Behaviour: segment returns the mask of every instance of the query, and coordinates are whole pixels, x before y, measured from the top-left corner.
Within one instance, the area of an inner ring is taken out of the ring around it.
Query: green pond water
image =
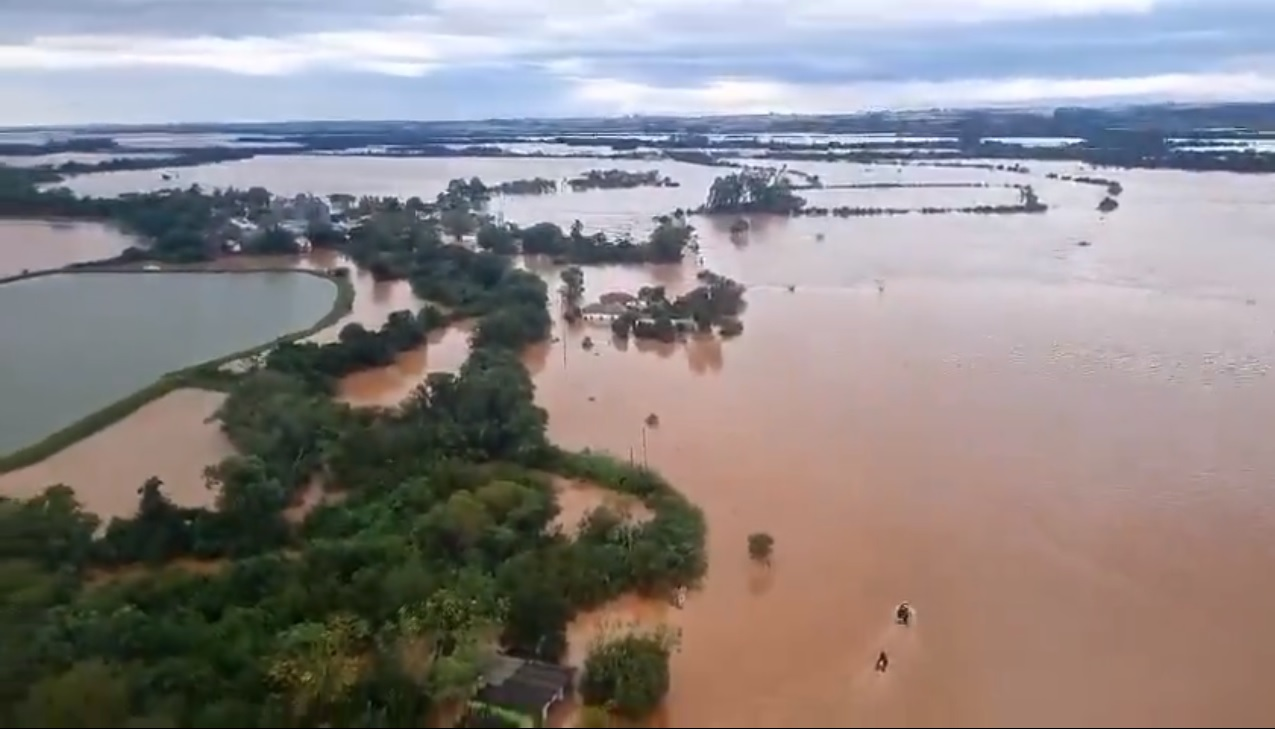
[[[301,273],[257,272],[229,274],[59,274],[0,286],[0,455],[21,448],[151,383],[165,373],[265,343],[284,334],[309,327],[328,312],[338,291],[332,282]]]

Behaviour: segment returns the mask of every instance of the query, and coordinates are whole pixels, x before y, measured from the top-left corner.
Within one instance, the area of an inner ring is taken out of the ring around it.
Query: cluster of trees
[[[337,380],[349,374],[366,369],[391,365],[397,355],[423,345],[429,333],[442,329],[454,322],[454,317],[438,308],[428,304],[415,313],[408,310],[393,311],[379,330],[369,330],[359,323],[349,323],[339,332],[337,341],[324,344],[309,342],[296,342],[281,344],[270,351],[265,361],[266,368],[278,372],[289,373],[329,392]]]
[[[679,645],[680,637],[673,631],[656,629],[648,632],[631,632],[616,636],[606,636],[592,647],[585,664],[580,684],[580,695],[585,706],[602,708],[606,713],[630,720],[642,720],[657,709],[670,688],[671,679],[669,665],[671,654]]]
[[[806,200],[793,192],[794,186],[784,170],[772,168],[748,167],[716,178],[710,187],[706,203],[698,212],[709,214],[743,214],[754,213],[788,215],[796,214],[804,208]]]
[[[156,479],[142,485],[135,515],[102,526],[60,485],[29,501],[0,500],[0,726],[191,727],[407,727],[438,720],[471,696],[486,661],[496,649],[539,660],[562,660],[567,625],[577,612],[630,592],[660,595],[698,581],[706,571],[703,515],[655,473],[596,454],[564,452],[551,444],[529,374],[517,356],[523,344],[547,334],[547,287],[533,276],[514,270],[505,257],[438,243],[411,225],[357,241],[362,257],[389,262],[382,272],[406,277],[425,297],[451,307],[453,315],[478,316],[470,357],[458,373],[433,374],[401,408],[360,411],[335,402],[326,390],[333,376],[380,363],[442,320],[438,310],[396,313],[379,333],[348,327],[335,344],[280,347],[263,368],[238,377],[217,417],[237,453],[207,471],[218,498],[213,509],[177,507]],[[656,700],[667,688],[667,658],[636,650],[622,661],[604,652],[586,671],[590,701],[629,713]],[[588,515],[573,538],[552,527],[558,510],[548,473],[590,480],[640,498],[655,515],[640,524],[603,508]],[[315,488],[333,494],[306,514],[295,506]],[[637,688],[619,674],[658,678]]]
[[[616,169],[590,170],[578,177],[568,180],[568,184],[575,192],[593,189],[628,189],[640,187],[678,187],[679,183],[666,176],[661,175],[657,169],[638,172]]]
[[[732,279],[706,270],[697,274],[700,285],[685,294],[670,301],[663,286],[644,286],[638,292],[636,306],[630,311],[614,319],[611,326],[614,336],[624,339],[633,336],[638,338],[672,342],[684,331],[710,332],[715,325],[723,336],[738,336],[744,329],[738,318],[745,306],[744,296],[745,287]]]
[[[662,263],[680,262],[686,250],[694,245],[694,229],[683,212],[659,218],[646,241],[638,242],[625,235],[611,237],[602,231],[586,234],[580,221],[575,221],[567,232],[555,223],[544,222],[525,227],[507,223],[486,222],[478,231],[476,241],[479,248],[503,255],[522,254],[547,256],[557,262],[584,265]]]
[[[0,215],[68,218],[107,221],[147,241],[146,247],[131,247],[121,257],[122,261],[147,260],[183,263],[213,260],[223,252],[223,244],[232,241],[241,243],[243,252],[265,254],[296,252],[296,234],[279,226],[282,220],[274,205],[274,197],[264,188],[206,190],[196,185],[183,189],[168,189],[144,193],[133,193],[111,198],[81,197],[64,188],[41,189],[41,185],[57,180],[40,171],[0,166]],[[327,213],[309,221],[308,235],[315,245],[339,245],[343,239],[332,230]],[[252,225],[246,230],[233,224],[236,220]],[[295,201],[300,208],[315,199]]]
[[[501,195],[539,195],[557,192],[558,186],[555,180],[539,177],[522,179],[499,183],[492,188],[495,193]]]

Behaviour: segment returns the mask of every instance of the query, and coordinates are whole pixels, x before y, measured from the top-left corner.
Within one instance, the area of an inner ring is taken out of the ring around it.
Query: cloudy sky
[[[1275,0],[0,0],[0,124],[368,118],[429,119],[658,113],[836,112],[881,108],[1154,100],[1275,100]]]

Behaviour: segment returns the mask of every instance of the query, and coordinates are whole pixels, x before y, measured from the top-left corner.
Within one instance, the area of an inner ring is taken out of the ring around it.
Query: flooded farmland
[[[1099,188],[1043,179],[1043,172],[1076,168],[1034,163],[1032,176],[970,170],[794,164],[834,183],[878,180],[1030,182],[1053,208],[1045,215],[756,220],[747,236],[731,238],[723,222],[696,219],[704,265],[750,286],[743,336],[726,342],[696,339],[669,347],[614,345],[605,328],[557,329],[558,340],[526,355],[555,440],[648,460],[706,510],[710,526],[710,574],[683,611],[621,609],[664,616],[684,629],[666,716],[670,726],[858,726],[1267,725],[1275,708],[1264,681],[1275,669],[1275,633],[1262,620],[1275,606],[1265,579],[1275,565],[1275,457],[1262,427],[1274,412],[1275,260],[1268,252],[1275,184],[1264,178],[1167,172],[1112,172],[1126,187],[1118,212],[1098,214]],[[683,186],[500,199],[492,207],[518,223],[581,220],[588,229],[644,231],[653,215],[699,204],[716,170],[669,164],[578,160],[261,158],[182,171],[181,184],[265,186],[280,192],[431,195],[453,177],[477,175],[490,182],[540,176],[557,178],[595,167],[658,168]],[[391,404],[431,370],[454,368],[464,357],[464,333],[452,331],[389,368],[349,378],[341,395],[355,403]],[[975,204],[1003,202],[1005,190],[825,190],[817,204]],[[693,285],[695,265],[680,268],[586,268],[586,298],[655,282],[675,290]],[[411,300],[405,288],[362,282],[356,311],[370,323]],[[73,181],[79,191],[105,194],[144,184],[149,173],[116,173]],[[761,576],[747,558],[746,536],[757,530],[775,536],[774,566]],[[920,618],[912,631],[895,630],[890,611],[900,599],[913,602]],[[882,648],[894,657],[886,677],[870,670]],[[659,428],[642,425],[649,413],[659,414]]]
[[[0,452],[7,453],[30,444],[146,386],[167,373],[271,341],[279,336],[308,327],[329,311],[337,290],[331,282],[308,274],[259,272],[230,274],[194,273],[152,274],[79,273],[50,275],[0,286],[0,339],[6,343],[0,368],[0,399],[5,405],[0,417]]]

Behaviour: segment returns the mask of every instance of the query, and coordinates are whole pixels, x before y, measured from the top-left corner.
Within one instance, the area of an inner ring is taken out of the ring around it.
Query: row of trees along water
[[[567,625],[578,612],[631,592],[661,597],[701,579],[706,570],[703,515],[655,473],[599,454],[567,452],[551,444],[519,351],[550,334],[547,285],[503,255],[448,243],[441,218],[465,196],[454,189],[432,205],[364,199],[356,204],[378,212],[346,246],[362,262],[406,279],[431,304],[418,312],[397,312],[377,331],[347,325],[335,343],[280,345],[253,371],[205,373],[229,394],[216,417],[236,453],[206,471],[217,500],[213,509],[173,504],[157,479],[139,485],[136,514],[104,525],[79,505],[72,488],[119,488],[111,482],[54,485],[34,499],[0,501],[0,726],[193,727],[414,727],[450,715],[473,694],[485,663],[496,650],[552,662],[563,659]],[[400,408],[361,411],[336,402],[331,395],[340,376],[383,363],[459,317],[476,320],[469,358],[457,374],[433,374]],[[634,718],[651,711],[667,691],[670,641],[663,635],[641,635],[599,645],[584,666],[585,701]],[[257,193],[184,191],[104,201],[18,190],[37,206],[157,221],[194,232],[206,227],[222,205],[243,206]],[[636,523],[604,508],[589,515],[573,537],[553,527],[557,511],[551,474],[591,481],[632,495],[649,506],[654,518]],[[176,237],[154,222],[158,252],[171,254]],[[308,513],[296,507],[317,488],[327,496]]]
[[[400,278],[409,265],[409,245],[388,246],[375,243],[389,231],[416,239],[440,234],[457,238],[472,236],[479,248],[504,255],[524,254],[543,255],[565,264],[670,263],[681,261],[687,248],[694,248],[694,229],[687,220],[690,214],[761,214],[853,217],[882,215],[963,213],[978,214],[1040,213],[1049,209],[1030,185],[1015,185],[1020,199],[1014,204],[949,207],[891,208],[854,206],[823,207],[809,204],[799,191],[857,186],[824,186],[818,177],[785,168],[741,167],[716,177],[703,206],[658,217],[652,231],[641,241],[627,235],[609,236],[602,232],[586,233],[578,223],[566,231],[552,222],[522,226],[500,220],[485,211],[492,197],[499,194],[537,194],[556,183],[539,178],[488,185],[478,178],[453,180],[434,200],[363,197],[341,194],[328,195],[334,214],[328,215],[328,205],[308,207],[324,211],[310,218],[304,233],[314,246],[347,248],[357,261],[381,278]],[[130,250],[125,258],[186,262],[215,259],[233,242],[234,250],[249,253],[283,253],[295,250],[300,231],[278,224],[278,199],[263,188],[206,190],[197,186],[108,198],[80,197],[63,188],[41,189],[42,172],[0,166],[0,215],[99,219],[109,220],[151,242],[149,246]],[[1067,177],[1073,181],[1103,185],[1109,194],[1099,205],[1104,213],[1115,209],[1123,186],[1105,178]],[[241,222],[250,224],[252,233],[245,233]]]

